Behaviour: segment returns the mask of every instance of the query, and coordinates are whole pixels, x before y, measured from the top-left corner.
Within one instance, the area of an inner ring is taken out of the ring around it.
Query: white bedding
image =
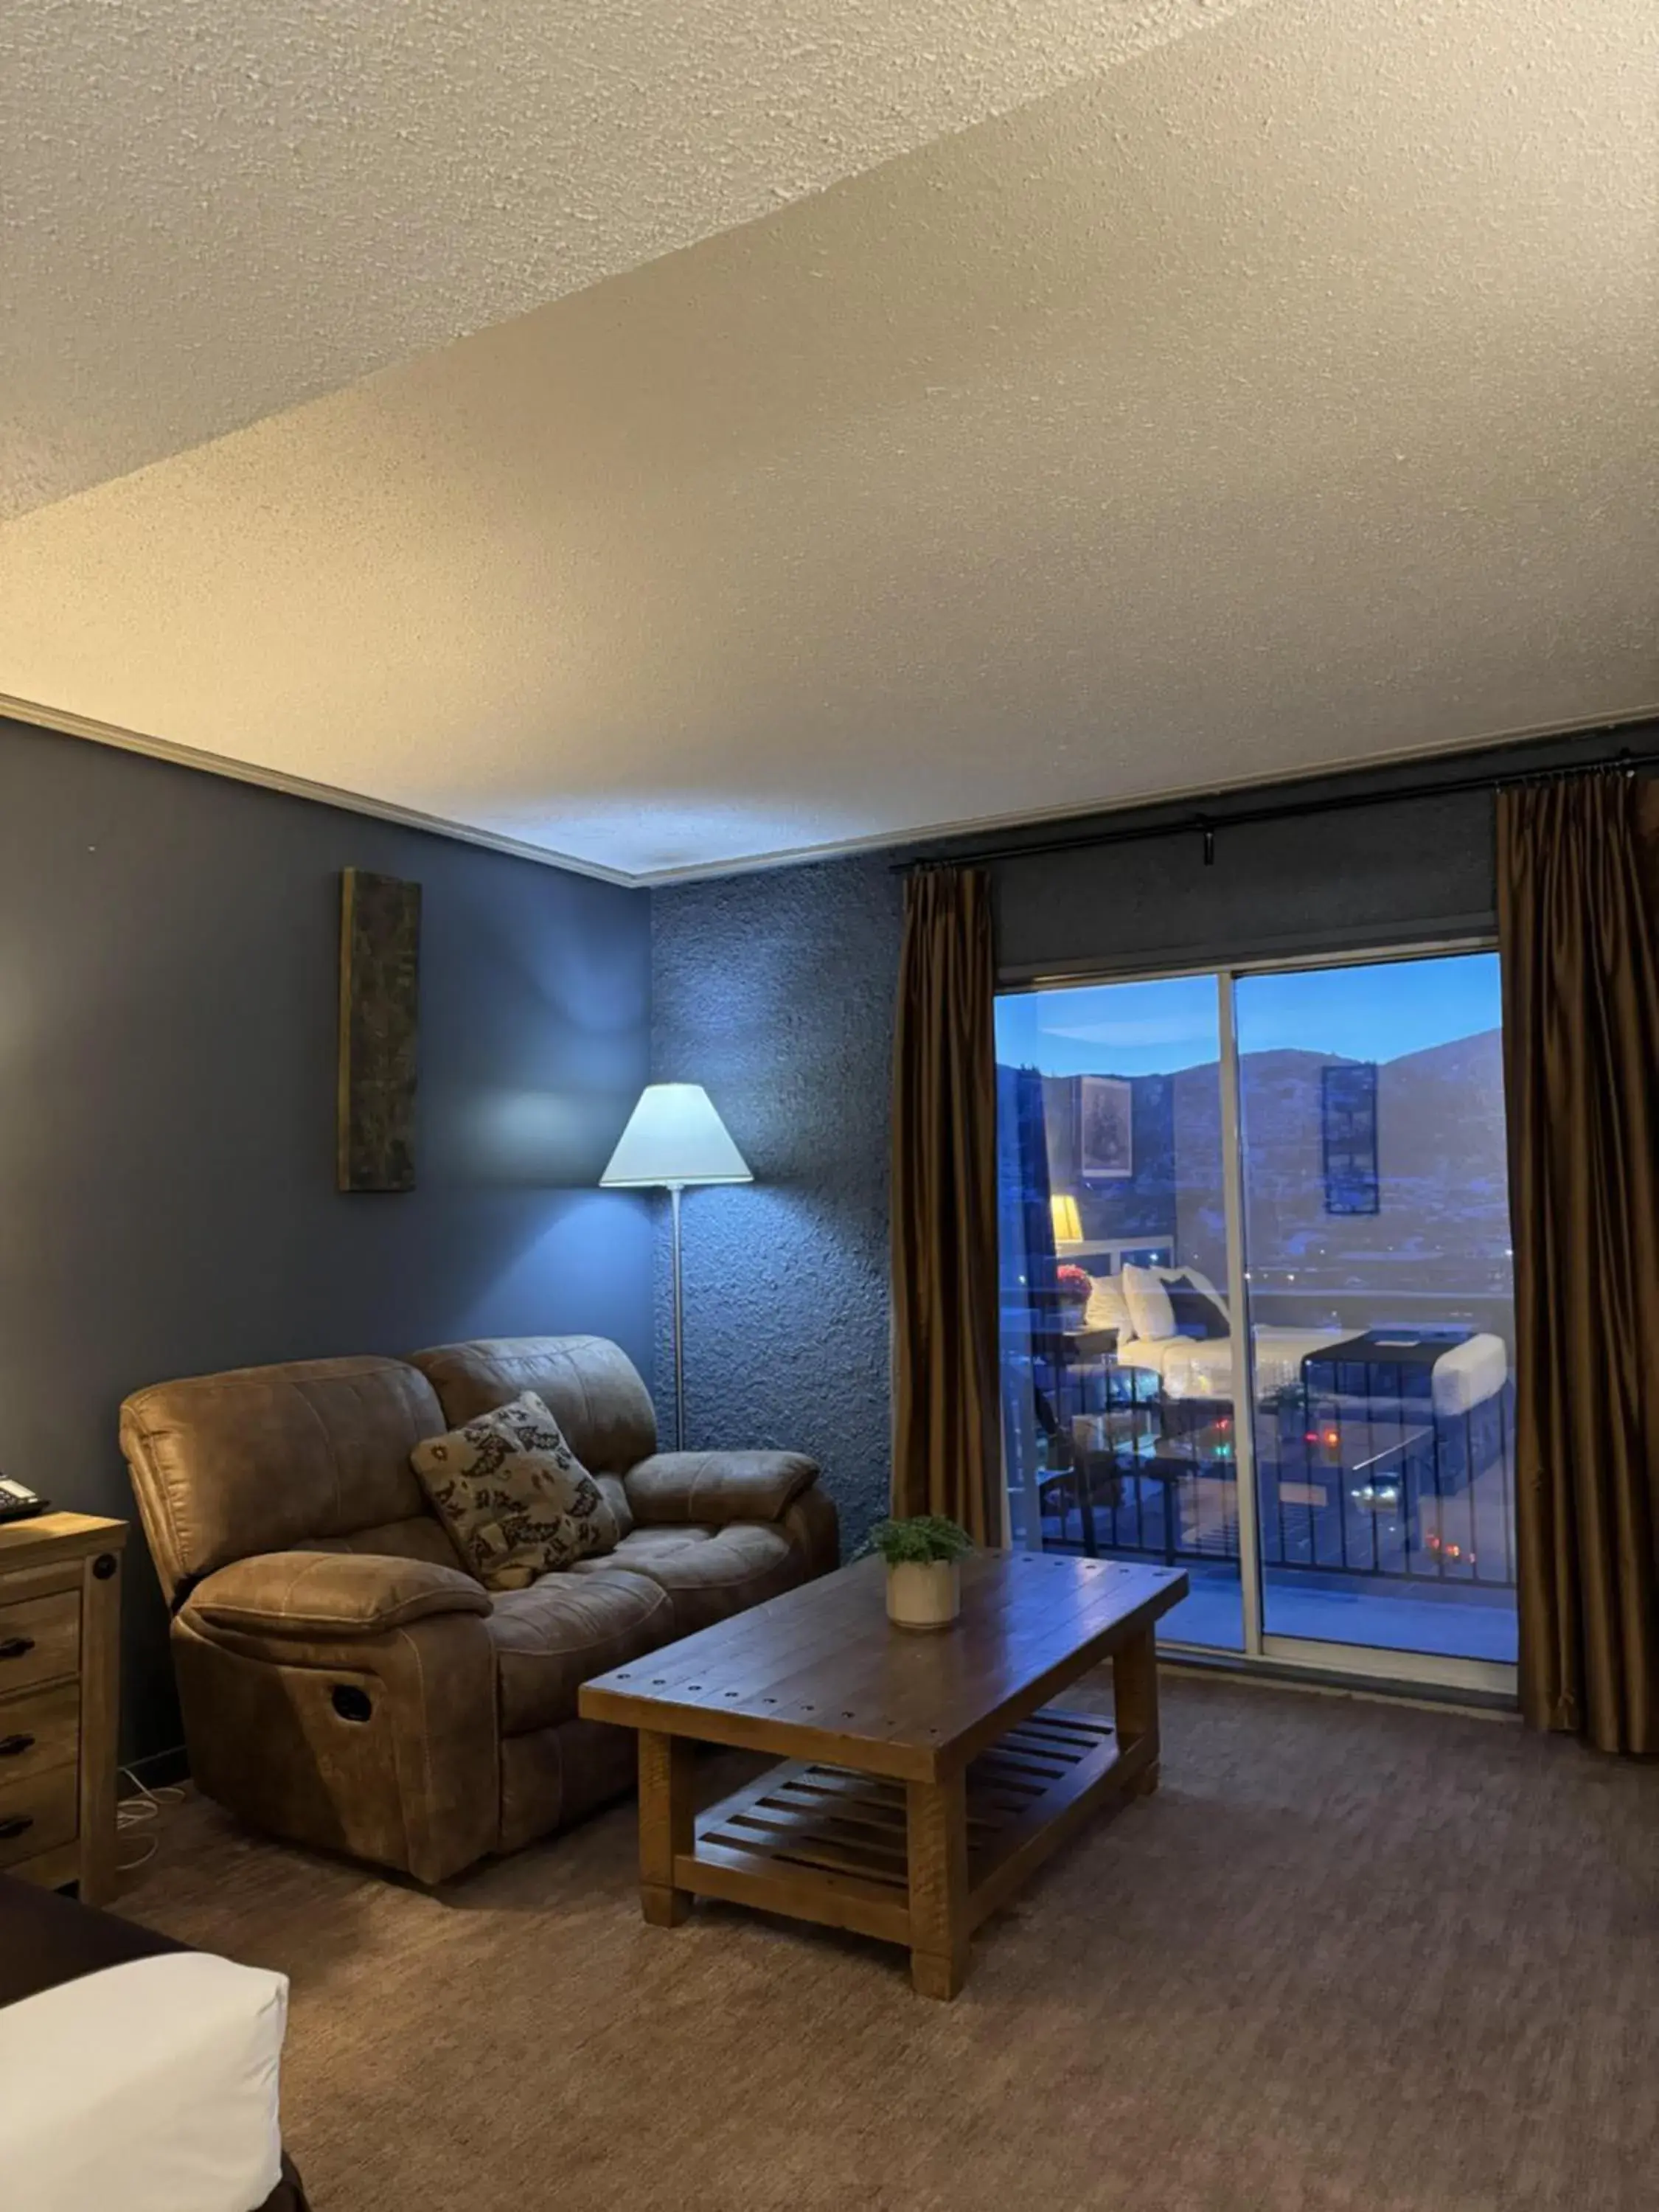
[[[121,1964],[0,2008],[0,2204],[12,2212],[246,2212],[263,2204],[280,2179],[278,2075],[289,1991],[286,1978],[203,1954],[182,1953]]]
[[[1156,1370],[1169,1396],[1233,1399],[1234,1346],[1231,1338],[1203,1340],[1176,1335],[1164,1339],[1120,1338],[1116,1352],[1117,1364]],[[1441,1417],[1459,1417],[1497,1394],[1507,1380],[1507,1358],[1503,1340],[1491,1334],[1479,1334],[1448,1349],[1433,1367],[1431,1384],[1434,1410]],[[1255,1331],[1258,1393],[1301,1382],[1302,1361],[1310,1353],[1354,1334],[1352,1330],[1334,1328],[1308,1330],[1263,1326]]]

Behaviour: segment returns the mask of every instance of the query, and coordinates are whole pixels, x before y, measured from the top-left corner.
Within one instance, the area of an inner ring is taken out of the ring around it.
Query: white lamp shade
[[[649,1085],[641,1094],[601,1180],[602,1187],[652,1188],[752,1182],[752,1175],[704,1089],[699,1085],[678,1083]]]

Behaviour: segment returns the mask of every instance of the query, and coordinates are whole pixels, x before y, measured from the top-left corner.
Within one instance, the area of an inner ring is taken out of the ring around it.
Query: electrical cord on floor
[[[143,1784],[131,1770],[120,1769],[121,1778],[130,1784],[132,1794],[118,1799],[117,1811],[118,1838],[136,1831],[153,1827],[161,1819],[165,1807],[184,1802],[184,1791],[167,1785],[153,1790]],[[159,1850],[160,1837],[153,1833],[144,1839],[145,1846],[136,1858],[118,1862],[118,1871],[129,1874],[148,1863]]]

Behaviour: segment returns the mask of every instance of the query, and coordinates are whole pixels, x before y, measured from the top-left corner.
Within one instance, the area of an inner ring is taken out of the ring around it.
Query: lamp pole
[[[672,1320],[675,1404],[675,1450],[684,1450],[685,1432],[681,1220],[683,1183],[677,1182],[668,1184],[671,1200],[672,1267]]]

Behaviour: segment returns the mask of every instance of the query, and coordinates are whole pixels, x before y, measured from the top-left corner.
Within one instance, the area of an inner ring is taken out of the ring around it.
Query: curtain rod
[[[1288,800],[1239,809],[1228,808],[1226,793],[1212,794],[1212,804],[1224,811],[1212,814],[1201,806],[1184,816],[1157,823],[1139,823],[1014,843],[1006,842],[943,855],[894,862],[892,872],[913,873],[939,867],[968,866],[1170,837],[1196,835],[1202,839],[1204,865],[1213,864],[1216,836],[1222,830],[1385,805],[1510,789],[1613,769],[1633,775],[1646,768],[1659,768],[1659,747],[1634,753],[1627,745],[1614,754],[1590,762],[1510,772],[1494,771],[1455,779],[1426,780],[1383,789],[1335,793],[1323,798]],[[1609,736],[1625,725],[1614,724],[1570,734],[1584,737]]]

